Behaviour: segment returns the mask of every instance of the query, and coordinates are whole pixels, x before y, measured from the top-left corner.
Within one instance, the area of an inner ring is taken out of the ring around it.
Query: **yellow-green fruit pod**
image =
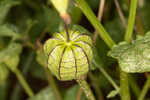
[[[67,36],[66,31],[64,31],[60,33],[55,33],[53,37],[53,38],[47,40],[44,45],[44,51],[48,58],[48,67],[55,76],[60,80],[70,80],[75,79],[87,73],[89,69],[90,63],[92,59],[93,55],[92,48],[92,42],[91,38],[87,35],[82,34],[78,31],[75,31],[69,30]]]

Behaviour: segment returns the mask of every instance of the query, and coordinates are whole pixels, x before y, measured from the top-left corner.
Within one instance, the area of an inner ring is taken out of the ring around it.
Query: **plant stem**
[[[124,29],[126,29],[127,24],[126,26],[126,21],[120,6],[118,0],[114,0],[115,5],[117,9],[117,11],[120,17],[120,19],[122,23]]]
[[[150,74],[148,78],[149,79],[147,79],[145,84],[138,99],[139,100],[144,100],[144,98],[149,88],[150,84]]]
[[[120,88],[121,100],[130,100],[130,93],[128,83],[128,74],[127,73],[120,70]]]
[[[105,70],[101,67],[99,67],[99,69],[107,79],[117,91],[118,89],[119,91],[119,87],[113,80]]]
[[[138,0],[131,0],[130,9],[130,11],[129,16],[127,29],[125,35],[125,40],[128,42],[130,42],[132,38],[133,31],[135,22],[136,15],[137,1]]]
[[[87,98],[89,99],[87,100],[95,100],[95,98],[88,84],[85,80],[85,78],[84,80],[82,76],[81,78],[76,79],[76,80],[82,89],[85,93]]]
[[[102,19],[102,18],[104,10],[105,0],[100,0],[98,14],[97,13],[97,18],[100,22]],[[96,43],[97,35],[98,37],[98,32],[96,30],[94,33],[93,40],[94,45]]]
[[[76,2],[79,7],[85,15],[87,18],[91,23],[97,31],[101,37],[110,48],[112,48],[112,47],[115,43],[111,38],[108,33],[100,23],[99,20],[98,20],[89,6],[85,1],[86,0],[76,0]]]
[[[35,55],[34,51],[31,51],[27,57],[25,61],[25,64],[21,67],[23,67],[22,71],[22,75],[24,75],[24,78],[26,76],[29,70],[31,64],[33,60]],[[21,87],[19,83],[20,82],[17,82],[15,87],[12,93],[10,98],[12,99],[10,100],[20,100],[20,98],[21,94],[20,96]]]
[[[27,83],[26,81],[19,70],[17,68],[14,72],[16,75],[21,84],[25,90],[25,91],[28,95],[30,97],[34,96],[34,94],[30,87]]]
[[[100,68],[99,69],[106,78],[112,85],[116,90],[117,90],[121,89],[119,87],[114,81],[111,77],[112,76],[108,76],[110,75],[102,68],[104,67],[100,67],[99,66],[94,60],[93,63],[97,68]]]
[[[123,73],[120,69],[120,82],[121,86],[120,84],[121,90],[120,89],[121,93],[121,96],[122,100],[127,100],[125,99],[130,100],[130,97],[128,83],[128,76],[124,71]],[[117,10],[121,20],[123,26],[126,30],[126,22],[122,12],[120,6],[118,2],[118,0],[114,0]],[[136,89],[136,85],[135,84],[135,88],[132,83],[131,85],[134,89],[135,90]],[[127,95],[125,98],[125,94],[127,91]],[[124,89],[125,86],[125,91]],[[137,93],[136,90],[135,92]]]
[[[131,41],[134,27],[136,14],[137,0],[131,0],[130,9],[129,17],[128,22],[128,24],[125,36],[125,40],[128,42],[130,42]],[[123,100],[130,100],[130,94],[128,84],[128,74],[126,72],[120,71],[120,84],[121,98]]]

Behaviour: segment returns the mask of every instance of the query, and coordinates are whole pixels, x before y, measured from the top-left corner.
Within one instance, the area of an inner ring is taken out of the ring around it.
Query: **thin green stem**
[[[86,79],[83,79],[82,77],[77,79],[76,80],[82,89],[85,93],[87,98],[89,99],[87,100],[95,100],[95,98],[88,84],[85,80]]]
[[[130,9],[129,17],[128,22],[128,24],[125,36],[125,40],[128,42],[130,42],[131,41],[134,27],[136,14],[137,0],[131,0]],[[120,71],[120,84],[121,98],[123,100],[130,100],[131,98],[130,97],[130,93],[128,85],[128,74],[126,72]]]
[[[127,73],[120,70],[120,88],[121,100],[130,100],[130,93],[128,83],[128,74]]]
[[[150,84],[150,74],[148,78],[149,79],[147,79],[145,84],[138,99],[139,100],[144,100],[144,98],[149,88]]]
[[[132,38],[133,31],[135,22],[136,15],[137,1],[138,0],[131,0],[130,9],[130,11],[129,16],[127,29],[125,35],[125,40],[128,42],[130,42]]]
[[[112,85],[116,90],[120,90],[119,86],[118,86],[108,73],[102,68],[104,67],[100,67],[99,66],[94,60],[93,63],[97,68],[100,68],[99,69],[106,78]]]
[[[110,48],[112,48],[112,47],[115,43],[111,38],[108,33],[100,23],[96,16],[95,16],[93,12],[89,6],[86,2],[85,0],[76,0],[76,2],[79,7],[85,15],[89,21],[90,21],[93,26],[97,31],[101,37]]]
[[[22,86],[25,90],[25,91],[28,95],[30,97],[34,96],[34,94],[30,87],[24,78],[21,73],[17,68],[14,72],[16,75]]]
[[[21,72],[24,77],[26,77],[27,74],[29,70],[31,64],[33,60],[35,55],[34,51],[31,51],[24,62],[26,63],[21,67],[23,67],[22,72]],[[20,82],[17,82],[15,87],[12,93],[10,98],[12,99],[10,100],[20,100],[20,98],[21,94],[20,96],[21,87],[19,83]]]
[[[107,79],[117,91],[118,90],[121,89],[119,87],[109,75],[103,68],[104,67],[99,67],[99,69]]]

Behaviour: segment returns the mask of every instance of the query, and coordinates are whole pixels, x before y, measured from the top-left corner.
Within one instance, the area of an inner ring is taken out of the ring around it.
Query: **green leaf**
[[[37,53],[36,59],[38,63],[44,67],[48,66],[47,65],[47,61],[46,57],[42,48],[41,47],[38,51],[37,49],[36,55]]]
[[[10,43],[9,46],[1,51],[0,52],[0,63],[5,63],[9,69],[11,69],[13,71],[17,68],[19,61],[19,56],[22,50],[22,45],[18,43]]]
[[[9,74],[9,70],[8,70],[6,65],[2,63],[0,63],[0,85],[2,85],[5,81],[7,78]]]
[[[46,88],[42,90],[36,95],[28,99],[29,100],[56,100],[57,99],[53,93],[52,89],[49,87]]]
[[[78,85],[76,85],[72,87],[65,93],[64,100],[76,100],[77,94],[80,88]],[[86,100],[86,97],[83,91],[82,94],[82,95],[80,100]]]
[[[139,73],[146,72],[150,71],[150,60],[149,62],[150,58],[150,32],[147,32],[145,36],[143,37],[141,37],[137,39],[131,44],[130,44],[126,42],[122,42],[117,45],[116,44],[108,54],[108,56],[110,56],[117,59],[122,70],[129,73]]]
[[[107,98],[112,98],[119,94],[121,92],[117,90],[112,90],[107,96]]]
[[[1,0],[0,3],[0,24],[2,24],[7,14],[11,7],[12,7],[19,4],[20,2],[19,1],[11,0]]]
[[[13,37],[15,39],[20,38],[22,37],[18,34],[20,33],[17,33],[10,28],[9,26],[5,25],[1,25],[0,28],[0,36],[5,37]]]

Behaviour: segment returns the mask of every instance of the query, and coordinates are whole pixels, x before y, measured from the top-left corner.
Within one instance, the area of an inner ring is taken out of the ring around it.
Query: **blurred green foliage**
[[[51,37],[53,33],[61,31],[64,27],[63,22],[55,8],[51,4],[50,0],[0,0],[0,100],[56,100],[55,92],[54,91],[52,85],[48,83],[49,78],[50,79],[45,71],[47,63],[46,59],[44,56],[42,48],[43,44],[47,39]],[[118,42],[123,41],[123,37],[125,32],[121,22],[115,6],[113,0],[106,0],[103,19],[102,23],[114,41],[118,43]],[[99,67],[103,67],[118,85],[119,83],[119,72],[117,64],[115,60],[107,56],[109,49],[106,45],[103,40],[98,37],[94,48],[97,52],[94,52],[95,56],[94,60],[99,64]],[[94,82],[100,91],[103,91],[102,94],[105,100],[107,100],[106,96],[111,92],[110,96],[115,95],[116,91],[110,92],[114,89],[104,76],[98,69],[98,68],[92,65],[91,73],[95,77],[95,81],[91,81],[91,80],[88,74],[88,82],[92,88],[96,96],[97,100],[99,100],[99,94],[96,90],[92,84]],[[71,17],[71,25],[76,24],[75,28],[78,29],[80,25],[88,30],[90,35],[93,36],[94,32],[93,28],[82,13],[80,9],[75,5],[74,0],[70,0],[69,4],[68,11]],[[140,24],[136,26],[137,33],[141,33],[149,31],[150,27],[150,18],[149,20],[150,12],[150,0],[143,0],[144,2],[143,6],[138,6],[137,12],[138,20]],[[64,100],[76,100],[77,95],[79,91],[79,88],[74,81],[63,82],[59,81],[53,76],[53,77],[61,95]],[[17,79],[13,73],[16,69],[20,70],[35,93],[35,96],[29,98],[25,93],[23,88],[16,89],[19,85]],[[128,16],[129,4],[126,0],[118,0],[125,17],[127,19]],[[97,14],[100,0],[87,0],[87,1],[97,16]],[[141,88],[143,86],[144,78],[143,74],[137,74],[132,77],[136,80],[141,80],[140,82],[138,81],[134,82]],[[120,100],[119,94],[108,100]],[[83,93],[80,100],[86,100],[84,93]],[[133,100],[137,97],[131,92]],[[149,100],[150,96],[148,94],[145,100]]]

